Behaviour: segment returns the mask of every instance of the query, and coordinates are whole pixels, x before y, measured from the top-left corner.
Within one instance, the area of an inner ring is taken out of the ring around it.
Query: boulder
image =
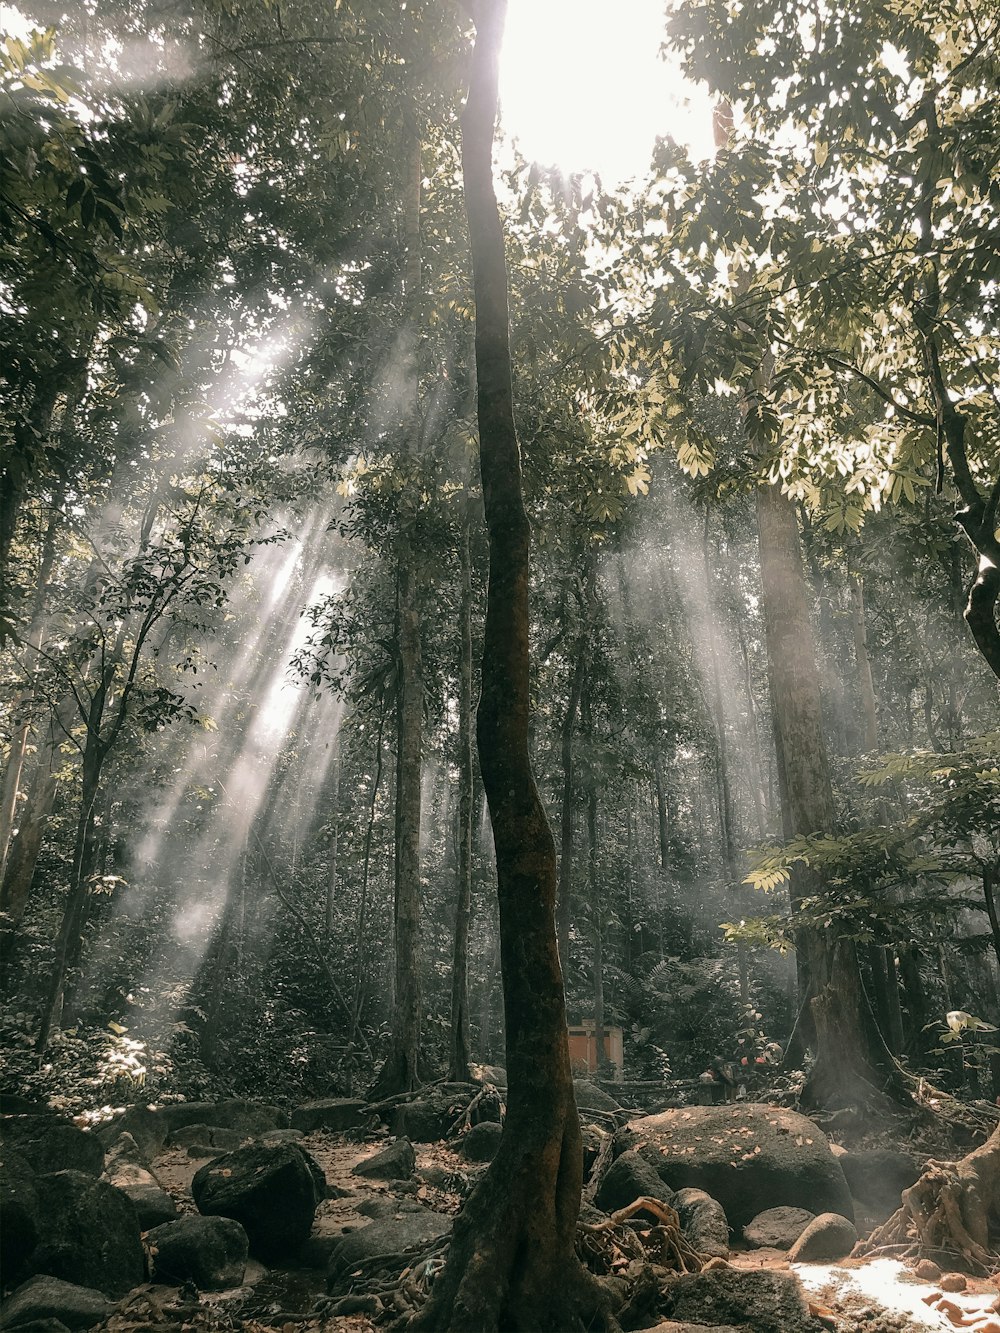
[[[496,1154],[502,1134],[501,1125],[490,1121],[483,1121],[472,1126],[461,1140],[461,1149],[463,1157],[468,1161],[479,1163],[491,1161]]]
[[[801,1288],[794,1275],[786,1272],[765,1270],[739,1270],[724,1265],[695,1274],[682,1274],[665,1290],[660,1309],[670,1319],[697,1325],[735,1326],[758,1333],[821,1333],[823,1326],[811,1317]]]
[[[579,1111],[594,1111],[612,1113],[622,1111],[620,1104],[609,1094],[597,1085],[586,1079],[574,1079],[574,1092],[577,1107]]]
[[[283,1259],[293,1255],[309,1236],[319,1198],[316,1174],[323,1175],[318,1166],[297,1143],[274,1146],[250,1145],[215,1159],[199,1169],[192,1180],[192,1194],[199,1211],[205,1215],[227,1217],[239,1222],[248,1234],[250,1251],[263,1261]]]
[[[467,1099],[459,1099],[458,1106],[454,1097],[434,1094],[403,1103],[395,1108],[389,1122],[391,1132],[398,1137],[406,1137],[412,1142],[429,1143],[445,1139]]]
[[[177,1217],[176,1204],[148,1167],[133,1137],[127,1133],[121,1135],[108,1151],[105,1161],[104,1178],[129,1197],[134,1205],[140,1230],[145,1231],[173,1220]]]
[[[381,1151],[374,1154],[356,1165],[351,1174],[367,1178],[389,1180],[407,1180],[412,1177],[415,1167],[415,1156],[412,1145],[408,1139],[400,1138]]]
[[[35,1184],[38,1199],[39,1241],[28,1261],[29,1270],[95,1288],[115,1298],[145,1281],[145,1259],[134,1205],[126,1195],[107,1182],[77,1171],[68,1170],[37,1177]]]
[[[922,1171],[921,1163],[914,1157],[904,1152],[889,1150],[846,1152],[838,1158],[852,1194],[869,1212],[886,1218],[900,1206],[902,1191],[916,1183]]]
[[[305,1136],[302,1130],[298,1129],[289,1128],[269,1131],[259,1136],[257,1141],[267,1146],[274,1146],[282,1143],[301,1142]]]
[[[702,1190],[688,1187],[677,1192],[673,1201],[673,1207],[677,1210],[684,1235],[694,1249],[708,1256],[726,1258],[729,1254],[729,1225],[724,1209],[716,1200]]]
[[[842,1258],[849,1254],[858,1240],[858,1234],[852,1222],[845,1217],[833,1212],[824,1212],[810,1222],[789,1251],[788,1256],[790,1262],[821,1262]]]
[[[814,1211],[833,1211],[853,1219],[853,1206],[846,1179],[822,1132],[809,1119],[788,1109],[763,1105],[691,1106],[633,1120],[617,1139],[617,1147],[636,1150],[672,1190],[688,1187],[702,1188],[722,1205],[732,1227],[741,1228],[764,1208],[779,1206],[808,1207]]]
[[[202,1290],[221,1290],[242,1284],[247,1263],[249,1243],[247,1233],[239,1222],[224,1216],[186,1216],[151,1230],[145,1238],[151,1257],[152,1281],[170,1284],[180,1284],[189,1281]]]
[[[38,1240],[38,1203],[35,1185],[35,1173],[22,1154],[6,1147],[3,1152],[2,1172],[0,1178],[0,1271],[5,1282],[15,1281],[25,1270],[25,1265]]]
[[[331,1254],[327,1271],[328,1289],[333,1292],[350,1285],[350,1275],[358,1264],[382,1255],[400,1255],[413,1248],[423,1247],[447,1235],[451,1224],[451,1218],[422,1209],[419,1213],[409,1213],[397,1218],[378,1220],[341,1237]]]
[[[472,1064],[469,1068],[470,1076],[476,1084],[487,1085],[492,1085],[498,1088],[507,1089],[507,1074],[505,1069],[500,1066],[485,1064]]]
[[[49,1275],[37,1275],[18,1287],[0,1309],[0,1329],[13,1329],[37,1321],[56,1320],[69,1330],[87,1329],[107,1319],[114,1310],[114,1304],[101,1291],[71,1283]]]
[[[793,1246],[806,1228],[815,1219],[815,1214],[806,1209],[787,1207],[778,1207],[762,1211],[743,1228],[743,1237],[750,1248],[772,1248],[787,1250]]]
[[[367,1124],[373,1112],[366,1101],[354,1098],[331,1098],[307,1102],[295,1108],[291,1114],[291,1127],[307,1133],[318,1130],[342,1131]]]
[[[4,1151],[17,1151],[39,1176],[65,1170],[74,1170],[93,1176],[100,1176],[104,1165],[104,1148],[97,1135],[80,1129],[70,1122],[49,1114],[6,1116],[0,1123],[0,1138]]]
[[[205,1155],[213,1156],[237,1150],[242,1144],[243,1138],[236,1130],[201,1123],[183,1126],[170,1132],[167,1142],[168,1146],[188,1148],[189,1155],[202,1155],[190,1152],[193,1147],[201,1149]]]
[[[217,1102],[195,1102],[173,1103],[160,1106],[134,1106],[102,1130],[103,1142],[110,1143],[122,1132],[130,1133],[148,1160],[159,1153],[174,1131],[190,1125],[208,1125],[237,1131],[241,1140],[255,1137],[274,1129],[288,1127],[288,1115],[278,1107],[239,1099],[230,1099]]]
[[[673,1206],[674,1192],[665,1185],[651,1165],[638,1152],[630,1151],[617,1158],[608,1169],[595,1194],[595,1203],[603,1211],[609,1214],[628,1206],[640,1197],[648,1196]]]

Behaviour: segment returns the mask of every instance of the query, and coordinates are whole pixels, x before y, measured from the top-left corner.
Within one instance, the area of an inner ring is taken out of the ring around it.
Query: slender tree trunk
[[[472,876],[474,786],[473,743],[472,580],[472,568],[470,544],[471,511],[467,503],[463,517],[460,544],[460,565],[461,579],[460,602],[459,717],[458,755],[459,796],[458,827],[458,884],[452,973],[450,1078],[459,1081],[467,1079],[470,1060],[470,1024],[468,982],[468,953]]]
[[[575,800],[575,758],[574,737],[587,664],[588,642],[588,629],[585,625],[578,637],[571,678],[569,697],[561,729],[561,747],[563,786],[560,821],[560,847],[557,920],[558,945],[562,970],[565,975],[569,965],[569,945],[572,920],[573,846]]]
[[[863,586],[860,577],[854,577],[851,582],[852,624],[854,639],[863,732],[863,748],[867,753],[878,749],[878,728],[875,693],[867,640],[867,632]]]
[[[529,757],[529,526],[522,499],[519,450],[514,424],[503,233],[492,180],[493,133],[497,106],[498,63],[506,5],[499,0],[479,6],[470,90],[463,116],[463,166],[476,296],[476,348],[481,471],[490,549],[490,567],[478,725],[480,765],[492,819],[498,882],[508,1081],[508,1111],[498,1153],[455,1223],[447,1265],[415,1323],[425,1327],[477,1331],[593,1327],[601,1299],[595,1282],[576,1258],[574,1243],[582,1180],[582,1150],[571,1075],[564,998],[555,927],[556,850],[534,780]]]
[[[328,943],[333,935],[338,885],[338,842],[340,815],[340,787],[341,765],[339,734],[336,740],[337,751],[333,759],[333,778],[331,798],[331,831],[328,852],[327,881],[324,918],[324,930]]]

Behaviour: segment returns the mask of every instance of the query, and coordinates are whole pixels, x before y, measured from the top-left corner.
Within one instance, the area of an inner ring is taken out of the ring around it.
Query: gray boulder
[[[840,1156],[839,1161],[853,1196],[872,1214],[886,1218],[900,1206],[902,1191],[914,1185],[922,1172],[922,1163],[907,1153],[891,1150],[873,1150],[857,1152],[848,1152]]]
[[[0,1309],[0,1329],[12,1329],[42,1321],[57,1321],[70,1330],[90,1328],[108,1318],[116,1307],[101,1291],[67,1282],[49,1275],[37,1275],[18,1287]]]
[[[815,1214],[806,1209],[787,1207],[778,1207],[762,1211],[743,1228],[743,1236],[749,1248],[772,1248],[787,1250],[792,1247],[809,1224],[814,1220]]]
[[[797,1279],[791,1273],[765,1270],[738,1270],[725,1266],[697,1273],[681,1275],[665,1290],[660,1309],[668,1318],[697,1325],[734,1326],[757,1333],[821,1333],[823,1326],[810,1316],[807,1303]]]
[[[647,1196],[673,1206],[674,1191],[667,1187],[653,1168],[639,1152],[630,1151],[617,1158],[607,1170],[596,1192],[594,1201],[601,1210],[609,1214],[628,1206],[640,1197]]]
[[[242,1284],[247,1263],[249,1243],[247,1233],[239,1222],[223,1216],[187,1216],[152,1229],[145,1238],[151,1257],[152,1281],[170,1284],[179,1284],[189,1281],[202,1290],[221,1290]]]
[[[317,1175],[322,1180],[321,1169],[298,1144],[290,1143],[271,1147],[253,1144],[217,1158],[200,1168],[192,1180],[192,1194],[199,1211],[205,1215],[227,1217],[239,1222],[247,1232],[251,1253],[265,1261],[285,1259],[293,1255],[309,1236],[320,1197]]]
[[[102,1130],[103,1141],[110,1144],[122,1132],[130,1133],[148,1160],[160,1152],[174,1131],[190,1125],[209,1125],[236,1131],[241,1140],[257,1137],[271,1130],[288,1127],[288,1115],[278,1107],[239,1099],[230,1099],[217,1102],[172,1103],[160,1106],[134,1106]]]
[[[702,1190],[689,1187],[679,1191],[674,1197],[673,1205],[677,1211],[685,1237],[696,1251],[714,1257],[728,1258],[729,1253],[729,1224],[724,1210],[718,1202]]]
[[[51,1275],[70,1283],[96,1288],[110,1296],[119,1296],[145,1281],[145,1261],[135,1209],[129,1197],[107,1182],[77,1171],[68,1170],[36,1178],[39,1225],[39,1241],[27,1262],[31,1272]]]
[[[169,1133],[167,1142],[170,1147],[183,1147],[188,1149],[189,1155],[206,1155],[213,1156],[239,1149],[244,1139],[237,1130],[201,1123],[179,1127]],[[201,1149],[199,1153],[191,1152],[192,1148]]]
[[[0,1124],[0,1138],[4,1151],[17,1151],[38,1175],[48,1174],[65,1170],[79,1171],[92,1176],[100,1176],[104,1165],[104,1148],[97,1135],[77,1128],[74,1124],[49,1114],[4,1117]]]
[[[140,1230],[145,1231],[176,1219],[177,1209],[174,1200],[162,1187],[146,1163],[132,1136],[126,1133],[122,1135],[108,1151],[105,1161],[104,1178],[128,1197],[134,1205]]]
[[[342,1131],[366,1125],[372,1114],[369,1104],[363,1100],[354,1098],[331,1098],[311,1101],[296,1107],[291,1114],[291,1127],[308,1133],[318,1130]]]
[[[25,1270],[25,1265],[38,1240],[38,1203],[35,1185],[36,1174],[22,1154],[13,1149],[4,1148],[0,1177],[0,1272],[5,1282],[15,1281]]]
[[[390,1218],[397,1218],[404,1214],[425,1214],[428,1210],[415,1198],[398,1198],[391,1194],[384,1193],[369,1197],[358,1204],[355,1210],[360,1215],[373,1220],[382,1220]]]
[[[411,1142],[430,1143],[446,1138],[462,1107],[468,1100],[468,1096],[457,1098],[435,1093],[400,1105],[394,1111],[389,1122],[391,1132],[397,1136],[406,1136]]]
[[[350,1285],[352,1271],[361,1263],[383,1255],[400,1255],[411,1249],[422,1247],[448,1235],[452,1219],[423,1209],[420,1213],[410,1213],[398,1218],[379,1220],[341,1237],[330,1256],[327,1272],[328,1290],[335,1292]]]
[[[790,1262],[821,1262],[842,1258],[850,1253],[858,1239],[858,1234],[852,1222],[840,1215],[832,1212],[826,1212],[816,1217],[810,1222],[789,1251],[788,1257]]]
[[[466,1160],[478,1163],[491,1161],[496,1154],[502,1135],[502,1130],[499,1124],[489,1121],[483,1121],[472,1126],[461,1140],[461,1151]]]
[[[415,1156],[411,1142],[405,1138],[400,1138],[381,1151],[374,1154],[356,1165],[351,1174],[367,1178],[387,1180],[408,1180],[413,1176],[415,1165]]]
[[[620,1104],[609,1094],[593,1082],[585,1079],[574,1079],[574,1092],[577,1107],[579,1111],[594,1111],[612,1113],[622,1111]]]
[[[302,1130],[298,1129],[289,1128],[269,1131],[259,1136],[257,1141],[266,1146],[275,1146],[282,1143],[301,1142],[305,1136]]]
[[[702,1188],[722,1205],[732,1227],[741,1228],[764,1208],[783,1205],[838,1212],[853,1219],[853,1206],[846,1179],[823,1133],[808,1118],[787,1109],[763,1105],[697,1106],[672,1110],[634,1120],[619,1137],[619,1146],[637,1150],[670,1189]]]

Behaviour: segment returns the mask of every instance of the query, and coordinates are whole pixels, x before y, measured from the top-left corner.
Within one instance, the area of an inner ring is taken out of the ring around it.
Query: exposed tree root
[[[623,1261],[639,1259],[684,1273],[700,1271],[709,1257],[695,1250],[683,1235],[678,1214],[675,1210],[661,1201],[644,1196],[614,1213],[606,1222],[579,1225],[578,1249],[591,1264],[599,1256],[603,1259],[606,1272],[614,1271]],[[644,1228],[640,1236],[626,1223],[645,1212],[655,1218],[655,1224]]]
[[[964,1266],[977,1273],[990,1273],[998,1267],[998,1257],[990,1242],[990,1226],[1000,1224],[1000,1125],[986,1142],[956,1163],[930,1162],[917,1183],[902,1193],[902,1204],[895,1214],[855,1248],[855,1255],[892,1254],[896,1257],[945,1257],[950,1264]]]

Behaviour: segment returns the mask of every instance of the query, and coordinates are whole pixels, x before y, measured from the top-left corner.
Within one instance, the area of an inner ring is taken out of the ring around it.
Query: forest
[[[566,1330],[755,1333],[1000,1329],[1000,11],[995,0],[622,0],[410,0],[24,0],[0,6],[0,1320],[3,1330],[539,1333]]]

